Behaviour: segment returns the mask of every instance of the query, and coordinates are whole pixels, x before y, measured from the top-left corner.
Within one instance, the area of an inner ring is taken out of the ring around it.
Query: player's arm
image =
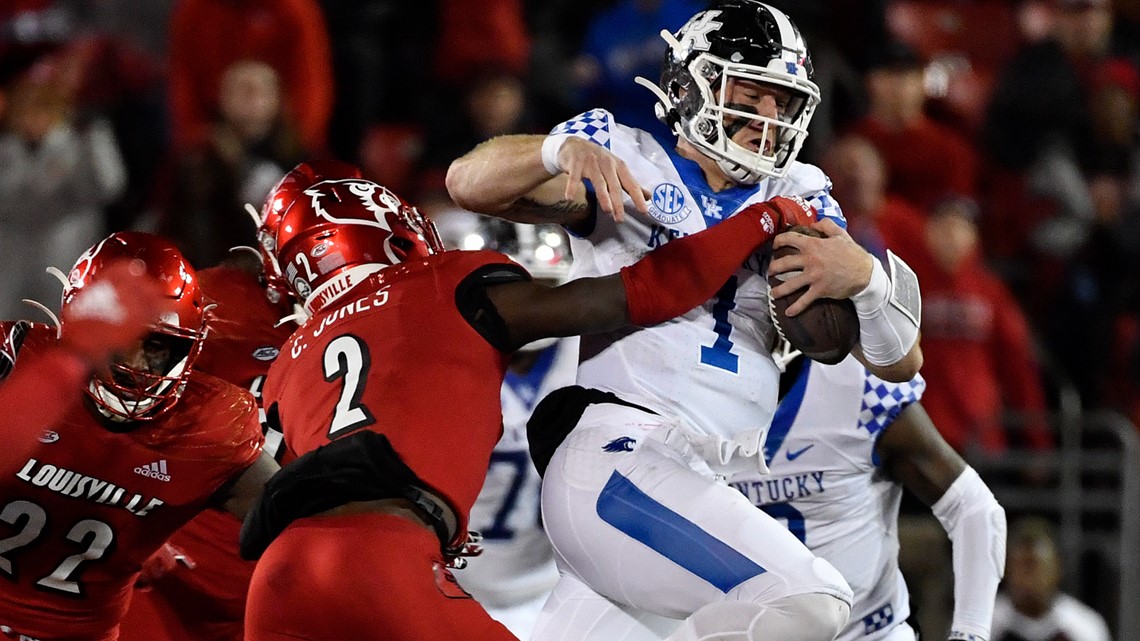
[[[753,205],[710,229],[669,242],[618,273],[604,277],[580,279],[552,288],[529,281],[514,281],[487,287],[485,291],[501,321],[501,338],[491,341],[499,347],[510,350],[540,338],[570,336],[608,331],[629,325],[648,326],[663,322],[688,311],[712,297],[751,254],[771,239],[775,232],[811,219],[815,212],[802,201],[779,197],[770,201]]]
[[[622,192],[628,193],[636,207],[643,212],[648,212],[647,193],[637,182],[623,161],[603,146],[569,134],[550,135],[513,135],[497,137],[483,143],[451,164],[447,172],[446,183],[450,196],[459,206],[472,211],[523,223],[557,223],[573,229],[587,223],[593,214],[593,196],[588,194],[583,181],[588,180],[593,187],[598,208],[620,221],[623,217]]]
[[[1006,536],[1005,513],[981,478],[943,439],[920,404],[912,403],[886,429],[875,445],[883,466],[896,480],[930,506],[952,541],[955,597],[951,639],[989,639],[996,591],[1004,572]]]
[[[787,314],[793,317],[819,298],[852,299],[860,320],[860,338],[853,355],[877,377],[892,382],[905,382],[917,375],[923,362],[922,352],[918,342],[921,311],[921,301],[917,277],[901,259],[889,253],[886,265],[863,249],[834,220],[824,219],[812,226],[824,235],[820,238],[799,234],[781,234],[774,239],[773,247],[794,246],[799,252],[773,260],[769,267],[770,273],[797,272],[772,289],[772,295],[779,298],[800,290],[805,290],[798,300],[788,307]]]
[[[259,497],[266,483],[280,468],[270,453],[263,450],[255,461],[237,476],[224,491],[221,496],[221,507],[235,516],[242,521]]]

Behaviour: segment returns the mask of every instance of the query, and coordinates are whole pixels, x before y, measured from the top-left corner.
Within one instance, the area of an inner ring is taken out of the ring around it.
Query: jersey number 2
[[[366,344],[356,336],[347,333],[330,341],[325,350],[323,357],[323,371],[326,383],[342,379],[342,390],[334,411],[328,434],[330,440],[350,431],[376,423],[374,416],[361,401],[370,366],[370,356]]]
[[[66,538],[69,542],[86,547],[83,551],[65,558],[52,573],[37,580],[35,586],[67,594],[82,596],[83,591],[78,579],[79,567],[82,563],[101,559],[114,543],[114,532],[108,524],[97,520],[85,519],[78,522],[68,531]],[[18,577],[13,560],[3,555],[31,544],[39,538],[47,522],[47,515],[44,509],[35,503],[23,500],[9,502],[0,512],[0,522],[15,526],[23,520],[23,524],[15,535],[0,540],[0,573],[15,581]]]

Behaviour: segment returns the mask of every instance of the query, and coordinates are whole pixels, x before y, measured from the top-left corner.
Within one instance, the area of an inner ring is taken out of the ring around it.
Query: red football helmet
[[[381,185],[367,180],[353,178],[323,180],[306,188],[280,219],[276,240],[276,255],[288,284],[310,314],[320,310],[368,276],[382,269],[411,259],[425,257],[443,251],[443,245],[433,224],[415,208]]]
[[[70,272],[62,300],[64,311],[75,301],[78,293],[100,279],[100,275],[112,265],[124,261],[137,261],[145,265],[145,272],[158,282],[164,302],[158,321],[137,352],[116,359],[107,369],[95,374],[86,392],[105,416],[117,421],[134,421],[154,419],[172,408],[182,391],[206,334],[205,304],[195,271],[172,243],[154,235],[137,232],[119,232],[107,237],[81,255]]]
[[[271,302],[275,304],[293,294],[284,279],[275,255],[277,230],[283,213],[301,194],[304,189],[322,180],[333,179],[364,178],[359,168],[351,164],[333,160],[319,160],[300,163],[286,174],[269,193],[259,215],[256,219],[257,228],[258,252],[261,257],[267,294]]]

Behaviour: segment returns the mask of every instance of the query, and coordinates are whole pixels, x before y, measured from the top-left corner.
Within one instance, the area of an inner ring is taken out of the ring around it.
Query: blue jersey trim
[[[640,490],[631,480],[614,471],[599,496],[595,510],[604,521],[726,593],[747,580],[766,572],[764,568],[685,518],[661,504]]]
[[[805,358],[799,377],[777,407],[765,441],[764,452],[766,462],[771,463],[773,457],[780,448],[785,440],[793,425],[803,401],[809,376],[813,363]]]

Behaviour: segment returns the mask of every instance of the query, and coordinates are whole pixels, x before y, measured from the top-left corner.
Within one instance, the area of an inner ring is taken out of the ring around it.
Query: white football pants
[[[665,418],[621,405],[597,404],[588,407],[575,429],[555,453],[546,472],[542,492],[543,519],[563,576],[537,623],[534,641],[556,641],[562,639],[624,639],[599,624],[599,608],[582,608],[590,591],[613,602],[620,612],[601,613],[618,620],[622,611],[634,622],[647,621],[637,611],[672,619],[685,619],[705,606],[720,602],[742,602],[766,607],[799,595],[827,595],[848,609],[853,595],[845,580],[829,563],[814,556],[794,535],[732,488],[717,480],[710,467],[682,442],[662,443],[663,428],[673,425]]]

